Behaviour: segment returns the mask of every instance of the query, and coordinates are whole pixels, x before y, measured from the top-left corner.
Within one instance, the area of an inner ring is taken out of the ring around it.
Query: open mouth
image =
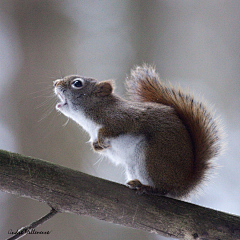
[[[65,96],[64,95],[59,89],[55,88],[55,93],[59,99],[61,101],[57,103],[56,108],[59,109],[63,107],[65,105],[67,105],[67,101]]]

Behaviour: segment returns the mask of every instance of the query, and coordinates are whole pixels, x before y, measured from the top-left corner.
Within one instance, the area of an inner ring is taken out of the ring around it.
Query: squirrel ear
[[[113,90],[112,83],[112,81],[102,81],[104,82],[97,83],[95,93],[96,95],[102,97],[107,96],[111,94]]]

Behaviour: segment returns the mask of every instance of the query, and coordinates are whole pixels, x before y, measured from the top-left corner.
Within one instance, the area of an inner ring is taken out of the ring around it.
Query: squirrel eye
[[[83,80],[79,78],[78,78],[74,80],[71,84],[72,87],[76,89],[82,88],[83,84]]]

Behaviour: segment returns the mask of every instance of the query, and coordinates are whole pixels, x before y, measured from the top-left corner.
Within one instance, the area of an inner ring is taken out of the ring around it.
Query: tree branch
[[[13,236],[7,239],[8,240],[15,240],[19,239],[28,234],[28,232],[29,232],[33,229],[34,229],[47,221],[55,215],[57,214],[57,212],[56,210],[52,208],[50,212],[41,218],[25,227],[22,228],[17,231],[17,233]]]
[[[34,199],[46,203],[58,211],[90,216],[101,220],[151,232],[174,238],[183,239],[208,239],[212,240],[219,239],[223,240],[240,239],[240,217],[173,199],[165,197],[144,195],[140,196],[123,185],[88,175],[84,173],[57,165],[49,162],[0,150],[0,190],[10,193]]]

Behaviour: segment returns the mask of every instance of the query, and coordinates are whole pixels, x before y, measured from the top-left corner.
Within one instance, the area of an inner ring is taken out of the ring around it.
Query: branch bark
[[[144,195],[140,196],[123,185],[95,177],[91,176],[87,174],[38,159],[0,150],[0,166],[1,170],[0,179],[0,190],[10,193],[34,199],[46,203],[58,211],[63,212],[69,212],[81,215],[85,215],[109,222],[126,226],[170,237],[181,239],[201,239],[220,240],[240,239],[240,217],[177,200],[165,197]]]

